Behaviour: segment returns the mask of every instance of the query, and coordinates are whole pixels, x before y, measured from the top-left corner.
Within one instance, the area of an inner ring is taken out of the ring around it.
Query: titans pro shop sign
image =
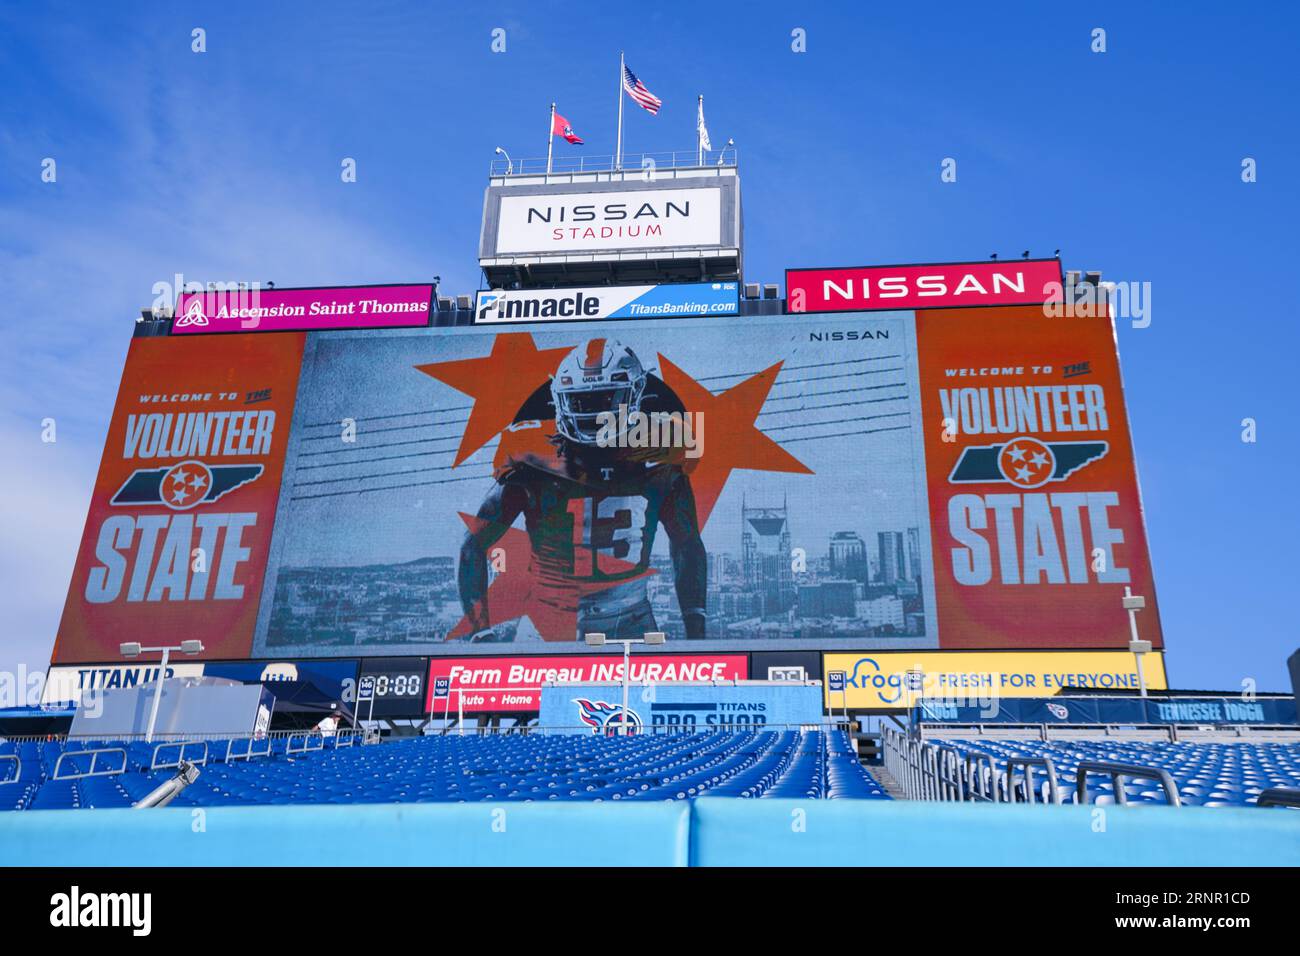
[[[243,336],[218,339],[139,338],[132,341],[55,650],[55,663],[114,659],[121,641],[201,639],[207,658],[248,657],[267,555],[303,343],[302,335],[290,334],[269,339]]]

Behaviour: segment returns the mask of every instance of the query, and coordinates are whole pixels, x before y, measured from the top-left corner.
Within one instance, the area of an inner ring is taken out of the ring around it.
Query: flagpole
[[[550,118],[548,128],[548,147],[546,171],[547,175],[551,175],[552,167],[553,137],[555,111],[556,105],[553,101],[550,106]]]
[[[697,122],[697,153],[698,151],[697,165],[702,167],[704,162],[703,131],[703,121],[702,105],[703,97],[700,93],[698,97]]]
[[[625,68],[624,63],[624,52],[620,50],[620,63],[618,79],[618,121],[616,142],[615,169],[621,171],[622,161],[623,104],[623,88]]]

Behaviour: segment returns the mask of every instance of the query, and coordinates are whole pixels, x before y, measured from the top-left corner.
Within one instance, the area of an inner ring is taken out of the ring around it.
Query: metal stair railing
[[[1002,769],[992,754],[964,750],[950,745],[919,740],[887,727],[881,728],[885,769],[898,782],[906,799],[987,803],[1019,803],[1058,805],[1065,802],[1065,792],[1051,756],[1008,756]],[[1125,763],[1084,761],[1076,766],[1075,801],[1083,804],[1087,795],[1086,779],[1089,774],[1105,774],[1111,778],[1116,804],[1129,804],[1124,782],[1131,779],[1156,781],[1161,788],[1169,806],[1183,806],[1176,783],[1167,769]],[[1276,788],[1261,795],[1257,802],[1261,806],[1300,806],[1300,789]]]
[[[1274,787],[1263,790],[1258,797],[1256,805],[1260,807],[1278,806],[1300,808],[1300,788]]]
[[[922,787],[921,781],[920,742],[908,738],[905,742],[906,763],[905,768],[906,780],[904,787],[909,799],[921,799]]]
[[[1063,799],[1054,764],[1049,756],[1036,757],[1014,756],[1007,759],[1005,773],[1005,790],[1009,802],[1014,803],[1019,802],[1032,803],[1041,802],[1038,788],[1034,785],[1033,768],[1037,767],[1043,770],[1048,787],[1047,802],[1054,805],[1062,803]],[[1018,767],[1023,768],[1023,775],[1018,779],[1015,772]],[[1016,799],[1023,786],[1024,801]]]
[[[949,801],[964,802],[966,798],[966,786],[964,777],[962,755],[955,747],[940,745],[937,772],[937,782],[940,799]]]
[[[884,726],[881,730],[882,756],[886,771],[898,783],[907,799],[934,801],[963,800],[967,789],[961,753],[954,747],[914,739],[899,731]]]
[[[1075,797],[1076,803],[1084,804],[1086,800],[1086,777],[1091,773],[1110,775],[1116,803],[1120,805],[1128,805],[1128,800],[1123,783],[1124,779],[1140,779],[1157,781],[1163,790],[1168,804],[1176,807],[1181,806],[1181,800],[1176,784],[1168,771],[1160,768],[1112,762],[1085,761],[1078,764],[1076,780]]]
[[[12,778],[0,779],[0,785],[20,782],[22,774],[22,763],[17,754],[5,754],[0,756],[0,764],[11,762],[14,764],[14,772]]]
[[[984,753],[969,751],[965,755],[965,776],[967,800],[974,802],[996,803],[1001,802],[1001,776],[991,755]]]
[[[932,801],[940,801],[939,774],[938,770],[939,760],[939,751],[932,743],[922,743],[919,747],[921,799]]]
[[[891,733],[888,728],[882,728],[881,739],[881,758],[886,772],[897,781],[897,777],[895,773],[896,761],[896,751],[892,742]]]

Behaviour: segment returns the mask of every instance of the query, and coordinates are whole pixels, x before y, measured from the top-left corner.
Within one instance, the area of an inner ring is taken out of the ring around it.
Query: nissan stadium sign
[[[677,180],[658,182],[633,179],[610,183],[492,186],[488,187],[480,249],[481,260],[507,256],[560,256],[587,253],[598,258],[633,251],[700,250],[739,246],[739,208],[737,183],[731,177],[699,181]]]
[[[979,306],[1041,304],[1061,297],[1062,282],[1060,260],[1054,259],[952,263],[841,268],[791,269],[786,272],[787,309],[789,313],[925,309]]]
[[[474,320],[476,324],[491,324],[617,318],[646,318],[719,315],[737,315],[739,308],[739,284],[735,282],[716,282],[539,290],[493,290],[478,292]]]

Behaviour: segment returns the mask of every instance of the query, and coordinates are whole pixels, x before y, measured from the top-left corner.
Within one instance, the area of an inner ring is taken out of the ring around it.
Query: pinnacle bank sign
[[[1060,260],[1054,259],[997,261],[820,269],[795,269],[786,271],[787,309],[788,313],[926,309],[1005,305],[1032,305],[1060,299],[1063,290]]]
[[[183,293],[178,298],[172,328],[172,334],[189,334],[262,331],[303,331],[333,329],[361,329],[428,326],[430,318],[434,287],[430,284],[284,289],[243,288]]]
[[[672,185],[629,188],[631,184],[621,183],[624,188],[606,190],[525,192],[525,188],[489,189],[480,257],[515,255],[539,255],[703,248],[737,245],[735,225],[729,221],[735,214],[734,182],[711,182],[688,186],[676,182]]]
[[[739,310],[739,284],[735,282],[715,282],[530,290],[488,290],[478,292],[474,318],[475,324],[488,324],[616,318],[648,318],[723,315],[736,315]]]

